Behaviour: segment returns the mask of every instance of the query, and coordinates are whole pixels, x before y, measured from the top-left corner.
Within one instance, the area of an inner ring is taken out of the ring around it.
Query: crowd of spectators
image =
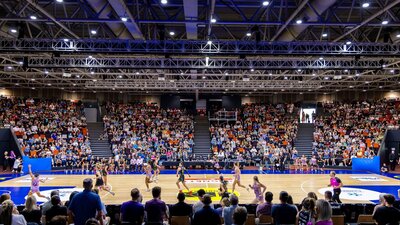
[[[315,118],[315,127],[313,147],[313,154],[322,159],[324,166],[329,165],[340,165],[347,166],[351,165],[352,158],[369,158],[375,156],[379,149],[385,133],[386,129],[391,127],[398,128],[400,119],[400,101],[381,100],[373,102],[333,103],[327,103],[323,105],[323,113]]]
[[[210,127],[212,152],[220,161],[226,159],[249,160],[267,160],[273,163],[284,156],[289,159],[293,149],[294,140],[296,136],[298,127],[298,111],[293,104],[279,104],[275,105],[265,104],[246,104],[237,110],[237,121],[232,123],[230,122],[223,123],[219,122],[212,123]]]
[[[162,187],[154,186],[151,192],[152,198],[145,202],[139,189],[133,188],[130,193],[131,200],[122,203],[118,215],[109,215],[114,217],[114,223],[138,225],[146,224],[159,225],[178,221],[185,224],[200,225],[206,224],[211,225],[243,225],[252,220],[256,223],[288,224],[311,225],[333,225],[333,216],[343,215],[342,204],[332,201],[332,191],[326,191],[323,199],[319,199],[315,193],[311,192],[303,199],[300,205],[295,205],[289,193],[285,191],[280,191],[278,199],[274,201],[274,195],[270,192],[265,192],[265,203],[260,203],[257,207],[255,214],[249,215],[246,207],[239,205],[239,197],[233,194],[220,200],[222,204],[215,209],[211,196],[202,189],[198,190],[199,201],[192,205],[185,203],[185,194],[180,192],[177,196],[178,202],[172,205],[167,205],[162,199]],[[52,225],[65,225],[73,223],[79,225],[110,225],[111,219],[107,213],[106,208],[96,190],[93,190],[93,180],[88,178],[83,180],[83,191],[72,193],[69,201],[63,204],[60,199],[59,192],[54,190],[51,194],[51,199],[40,207],[36,203],[35,196],[28,196],[24,209],[19,212],[8,194],[1,194],[0,199],[0,223],[7,225],[45,224]],[[400,212],[398,208],[398,202],[392,194],[381,194],[379,204],[374,207],[372,217],[378,225],[397,224],[400,220]]]
[[[174,160],[190,160],[192,157],[192,153],[194,145],[194,125],[193,116],[184,110],[178,109],[160,109],[157,105],[144,103],[126,104],[118,104],[108,103],[106,106],[107,115],[103,118],[105,129],[104,135],[100,138],[108,139],[111,145],[113,156],[109,164],[114,166],[114,170],[119,167],[128,170],[132,170],[139,165],[141,166],[150,160]]]
[[[81,102],[75,102],[64,100],[43,100],[28,98],[0,98],[0,116],[1,126],[8,126],[12,128],[18,140],[24,154],[33,158],[41,158],[45,157],[52,158],[53,166],[73,167],[80,166],[81,159],[87,157],[91,157],[91,150],[86,121],[83,112],[83,107]],[[5,152],[4,159],[9,159],[13,157],[13,152]],[[5,165],[12,167],[15,159],[14,153],[14,160]]]

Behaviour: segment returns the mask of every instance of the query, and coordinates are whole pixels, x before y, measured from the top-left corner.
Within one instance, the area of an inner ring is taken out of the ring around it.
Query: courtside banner
[[[189,178],[185,177],[185,181],[186,183],[201,184],[220,184],[220,182],[219,178]],[[225,178],[223,179],[229,183],[233,183],[233,179],[231,178]]]

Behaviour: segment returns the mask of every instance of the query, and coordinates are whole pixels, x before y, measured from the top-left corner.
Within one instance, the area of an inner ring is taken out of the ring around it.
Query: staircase
[[[300,157],[304,154],[309,159],[312,155],[312,147],[314,128],[314,124],[312,123],[300,123],[298,128],[297,137],[294,143],[294,145],[296,148]]]
[[[196,116],[195,119],[194,141],[195,144],[193,152],[197,156],[208,156],[211,152],[211,141],[209,129],[209,122],[207,116]]]
[[[92,154],[94,157],[98,157],[96,156],[107,158],[112,156],[112,154],[108,140],[99,140],[100,135],[104,133],[104,127],[103,123],[87,123],[87,127],[89,132],[89,136],[91,145]]]

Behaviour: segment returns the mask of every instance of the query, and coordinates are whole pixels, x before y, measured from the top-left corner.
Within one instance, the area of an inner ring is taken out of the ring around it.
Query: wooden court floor
[[[319,193],[320,188],[326,188],[329,181],[329,174],[258,174],[260,182],[267,186],[267,191],[271,191],[274,195],[274,202],[279,203],[279,192],[283,190],[287,191],[292,196],[295,203],[300,203],[302,199],[306,196],[308,192],[316,192],[319,198],[323,198],[323,194]],[[114,197],[103,190],[100,194],[102,199],[105,204],[119,204],[130,199],[130,190],[135,187],[139,188],[143,195],[145,201],[151,199],[151,192],[146,192],[144,181],[145,175],[108,175],[109,184],[112,186],[112,191],[116,193]],[[392,186],[399,185],[399,181],[395,179],[374,174],[341,174],[337,177],[341,179],[345,187],[349,185],[353,187],[358,186],[362,187],[369,186]],[[40,187],[54,187],[54,189],[63,186],[74,186],[78,188],[82,188],[82,180],[89,177],[93,179],[94,175],[42,175],[42,178],[50,178]],[[168,203],[176,203],[176,197],[178,190],[175,183],[177,179],[175,175],[160,175],[158,183],[151,183],[149,187],[160,186],[162,189],[162,199]],[[215,190],[219,187],[217,174],[205,174],[203,175],[192,175],[187,184],[192,189],[195,191],[200,188]],[[26,181],[30,176],[24,176],[5,181],[0,183],[0,187],[29,187],[30,183]],[[254,194],[252,190],[248,191],[243,188],[237,187],[236,190],[239,195],[240,203],[251,203],[254,198]],[[241,177],[242,184],[246,186],[252,183],[253,175],[242,174]],[[352,200],[346,199],[341,199],[345,203],[367,203],[370,201],[356,198]],[[192,203],[196,201],[196,197],[186,199],[188,203]],[[224,176],[230,180],[233,176],[229,174]],[[358,175],[368,179],[355,179]],[[228,188],[231,192],[232,183],[228,183]],[[22,192],[17,194],[24,196],[27,194]],[[217,203],[216,198],[213,203]]]

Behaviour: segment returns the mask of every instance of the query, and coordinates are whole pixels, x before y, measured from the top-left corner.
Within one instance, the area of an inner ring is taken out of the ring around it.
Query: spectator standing
[[[59,190],[55,190],[51,191],[50,195],[50,199],[42,205],[42,209],[41,212],[43,216],[45,216],[47,211],[48,210],[52,207],[51,198],[54,196],[59,196]],[[44,217],[43,219],[45,219]]]
[[[395,152],[395,151],[393,148],[391,152],[389,155],[389,160],[390,170],[393,171],[395,170],[397,159]]]
[[[237,196],[233,194],[231,194],[229,198],[231,206],[230,207],[226,207],[224,208],[222,213],[224,220],[224,224],[227,225],[232,225],[233,223],[233,215],[235,210],[238,206],[239,200]]]
[[[145,205],[145,210],[147,214],[147,222],[152,223],[163,223],[163,221],[168,219],[167,214],[167,207],[164,201],[161,200],[161,187],[156,186],[152,188],[152,193],[153,199],[146,202]]]
[[[194,215],[192,225],[206,225],[204,224],[211,225],[219,225],[221,224],[221,220],[218,214],[211,206],[212,201],[211,200],[211,196],[207,194],[206,194],[202,197],[203,205],[204,205],[202,209],[198,210]]]
[[[42,215],[41,211],[38,207],[36,198],[33,196],[28,196],[25,203],[25,207],[21,213],[24,217],[27,222],[30,223],[34,223],[41,224],[41,219]]]
[[[136,188],[135,188],[131,190],[131,201],[124,202],[121,207],[120,220],[122,222],[128,222],[133,225],[140,225],[143,223],[144,213],[144,206],[139,202],[140,196],[140,191]]]
[[[279,201],[280,199],[281,204],[277,204],[272,207],[271,214],[276,225],[283,224],[295,224],[296,220],[297,212],[297,208],[293,205],[288,204],[289,195],[286,191],[282,191],[281,193],[280,191]]]
[[[69,207],[70,215],[73,219],[75,225],[84,225],[86,221],[90,218],[95,218],[96,216],[100,223],[100,225],[103,225],[102,214],[103,216],[102,209],[102,204],[99,196],[92,192],[93,185],[93,181],[90,177],[83,180],[83,188],[84,188],[83,192],[76,194],[70,203]]]

